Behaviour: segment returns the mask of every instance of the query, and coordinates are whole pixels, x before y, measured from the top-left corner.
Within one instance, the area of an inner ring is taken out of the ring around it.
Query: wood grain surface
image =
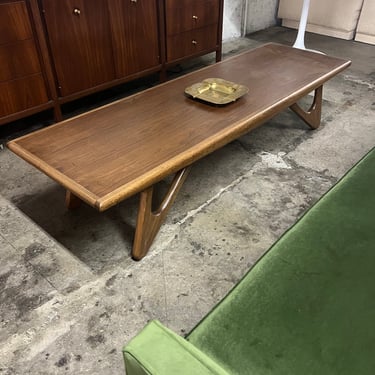
[[[268,44],[263,46],[108,105],[9,142],[8,146],[14,152],[61,184],[82,200],[102,211],[124,199],[147,188],[170,174],[174,173],[242,135],[293,104],[350,65],[349,61],[275,44]],[[187,97],[183,92],[186,87],[211,77],[219,78],[249,86],[249,93],[235,102],[221,107],[209,105]]]

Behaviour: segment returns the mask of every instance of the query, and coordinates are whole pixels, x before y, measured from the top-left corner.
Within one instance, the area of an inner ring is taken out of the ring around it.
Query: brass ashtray
[[[245,86],[228,81],[218,78],[208,78],[199,83],[194,84],[190,86],[185,89],[185,93],[192,97],[211,103],[219,105],[223,105],[235,101],[242,96],[248,93],[249,89]]]

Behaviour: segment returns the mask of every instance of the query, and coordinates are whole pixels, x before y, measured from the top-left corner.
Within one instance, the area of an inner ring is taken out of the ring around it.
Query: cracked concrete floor
[[[103,213],[86,206],[74,212],[65,210],[63,189],[4,148],[0,150],[0,291],[1,297],[0,374],[124,374],[121,347],[142,328],[148,320],[156,318],[182,335],[190,330],[232,287],[281,234],[291,225],[360,158],[375,145],[375,46],[310,34],[305,38],[308,46],[331,55],[352,59],[352,66],[325,86],[322,125],[318,130],[311,131],[290,111],[283,112],[264,125],[195,164],[148,256],[140,262],[133,262],[129,256],[135,221],[137,196]],[[292,45],[296,31],[275,27],[225,44],[226,56],[271,41]],[[202,58],[197,65],[207,63]]]

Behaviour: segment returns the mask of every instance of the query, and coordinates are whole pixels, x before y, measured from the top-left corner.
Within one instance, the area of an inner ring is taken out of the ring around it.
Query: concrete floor
[[[12,154],[4,147],[0,147],[0,290],[1,296],[0,375],[21,374],[124,374],[121,347],[150,320],[156,318],[181,335],[188,332],[232,287],[281,234],[375,144],[375,46],[309,34],[306,40],[307,46],[335,56],[352,59],[352,66],[325,85],[322,124],[318,130],[311,131],[290,111],[283,112],[263,126],[196,163],[148,256],[138,263],[129,258],[137,206],[137,196],[102,214],[87,206],[71,213],[64,208],[64,190],[48,178]],[[226,56],[271,41],[292,45],[296,31],[275,27],[225,44]],[[29,130],[39,126],[46,120],[28,119]],[[3,140],[16,135],[9,126]],[[211,60],[201,59],[194,64],[203,64]],[[86,101],[87,106],[97,105]]]

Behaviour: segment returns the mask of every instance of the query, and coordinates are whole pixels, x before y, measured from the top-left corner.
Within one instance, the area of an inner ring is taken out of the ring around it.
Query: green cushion
[[[293,226],[284,234],[234,288],[198,325],[185,340],[156,321],[152,322],[124,348],[127,375],[156,374],[189,374],[304,375],[373,375],[375,366],[375,148]]]
[[[145,374],[164,375],[228,375],[229,374],[203,353],[181,337],[163,326],[157,321],[151,321],[123,350],[127,375],[143,375]]]
[[[285,233],[232,291],[188,336],[189,341],[231,374],[274,374],[363,375],[375,373],[375,153],[374,149],[363,159],[335,186],[314,205],[307,214]]]

